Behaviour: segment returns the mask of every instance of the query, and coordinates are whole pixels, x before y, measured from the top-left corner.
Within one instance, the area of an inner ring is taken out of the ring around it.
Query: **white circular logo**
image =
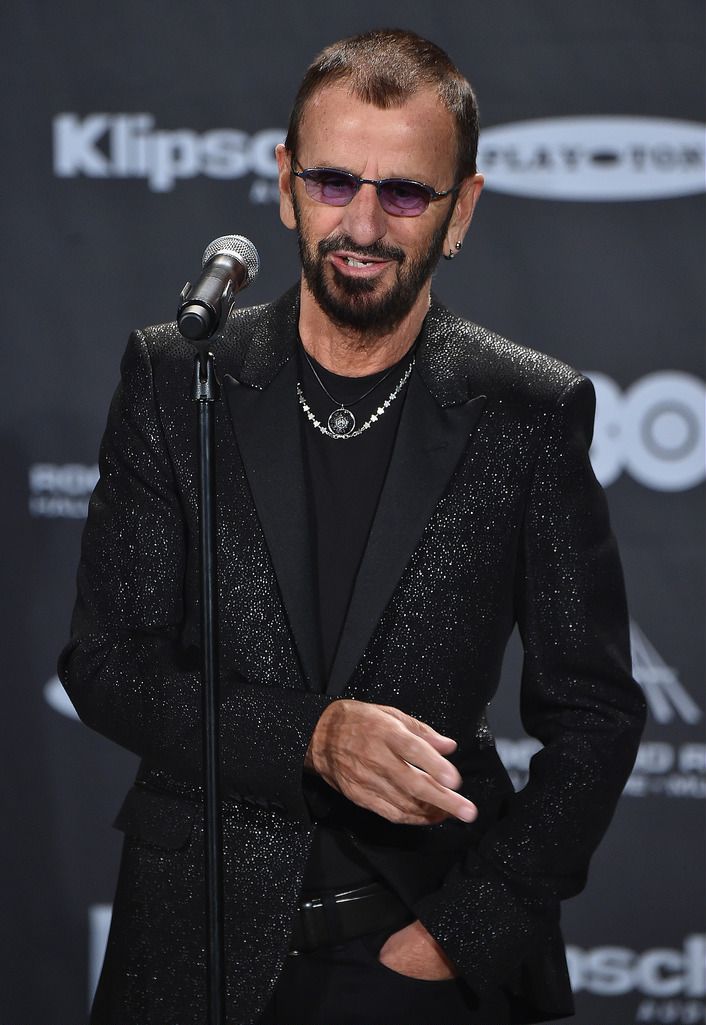
[[[605,487],[614,482],[625,468],[637,482],[656,490],[665,491],[685,490],[699,484],[704,478],[706,470],[706,388],[701,380],[692,375],[677,371],[664,371],[650,374],[638,380],[623,393],[611,378],[601,372],[587,372],[596,390],[596,421],[591,457],[595,474]]]

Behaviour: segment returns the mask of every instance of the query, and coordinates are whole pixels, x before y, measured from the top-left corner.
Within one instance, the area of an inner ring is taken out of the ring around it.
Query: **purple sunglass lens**
[[[424,212],[429,204],[430,198],[428,191],[418,184],[410,181],[400,180],[389,180],[380,185],[378,192],[381,204],[388,213],[399,216],[417,216]]]
[[[307,194],[315,201],[329,205],[342,206],[350,203],[363,183],[356,177],[345,172],[326,169],[317,170],[313,169],[303,173]],[[384,211],[396,216],[418,216],[426,210],[431,198],[429,191],[420,184],[402,179],[388,179],[375,186]]]
[[[305,184],[306,190],[310,197],[317,201],[331,205],[346,205],[351,202],[358,189],[357,180],[342,173],[334,173],[326,171],[318,172],[308,172],[305,178]]]

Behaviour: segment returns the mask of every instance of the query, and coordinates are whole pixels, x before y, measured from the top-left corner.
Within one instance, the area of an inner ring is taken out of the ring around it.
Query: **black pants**
[[[288,957],[271,999],[259,1021],[259,1025],[507,1025],[512,1020],[509,999],[499,991],[478,1000],[462,979],[427,981],[410,978],[388,969],[378,961],[378,952],[389,934],[388,930],[349,941],[339,946],[320,948],[312,952]]]

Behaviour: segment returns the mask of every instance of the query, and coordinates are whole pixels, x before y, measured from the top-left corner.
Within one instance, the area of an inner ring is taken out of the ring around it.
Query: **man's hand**
[[[455,751],[456,742],[393,707],[342,698],[330,704],[321,715],[312,735],[305,759],[306,767],[315,771],[329,784],[355,803],[395,823],[416,824],[436,824],[451,815],[468,823],[477,817],[477,808],[473,803],[455,792],[463,780],[455,767],[445,756]]]
[[[389,969],[404,975],[423,980],[441,980],[455,978],[457,973],[453,964],[446,956],[441,948],[418,919],[389,937],[379,952],[378,960]]]

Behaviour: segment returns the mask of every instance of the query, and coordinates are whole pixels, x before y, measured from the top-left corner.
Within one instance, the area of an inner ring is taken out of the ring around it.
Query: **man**
[[[411,33],[381,30],[332,45],[310,67],[296,100],[286,143],[278,148],[281,220],[299,235],[302,282],[276,303],[233,313],[215,352],[226,395],[217,423],[219,568],[228,1022],[303,1025],[355,1023],[478,1025],[546,1021],[572,1012],[559,923],[559,901],[582,889],[590,856],[605,830],[635,756],[645,706],[630,673],[622,578],[603,499],[588,460],[593,408],[592,387],[576,371],[453,316],[430,296],[430,280],[439,257],[459,253],[484,181],[475,168],[477,113],[472,89],[441,50]],[[102,447],[101,472],[85,534],[72,639],[61,659],[61,677],[85,722],[142,756],[140,772],[115,824],[127,834],[106,960],[93,1011],[92,1025],[194,1025],[205,1021],[195,470],[188,394],[193,355],[172,323],[133,334]],[[516,621],[523,639],[522,715],[528,731],[542,742],[525,789],[514,795],[484,718],[498,682],[504,647]]]

